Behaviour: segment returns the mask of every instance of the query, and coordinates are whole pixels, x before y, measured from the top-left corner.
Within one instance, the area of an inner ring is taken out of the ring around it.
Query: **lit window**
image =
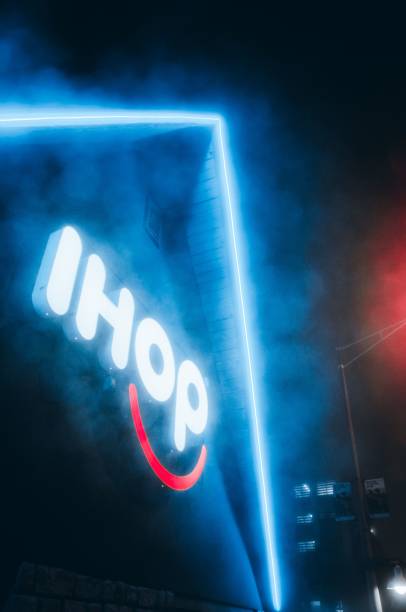
[[[310,604],[311,610],[321,609],[321,602],[318,600],[313,600],[315,601],[311,601]]]
[[[304,541],[298,542],[298,551],[301,553],[310,552],[315,551],[316,547],[316,541],[314,540],[307,540],[309,541]]]
[[[296,520],[297,524],[308,524],[313,522],[313,514],[309,513],[308,514],[300,515],[298,515]]]
[[[317,483],[317,495],[320,496],[330,496],[334,495],[334,486],[335,482],[333,481],[328,481],[324,482],[321,482]]]
[[[298,498],[309,497],[311,494],[311,489],[309,485],[305,483],[297,485],[294,488],[295,497]]]

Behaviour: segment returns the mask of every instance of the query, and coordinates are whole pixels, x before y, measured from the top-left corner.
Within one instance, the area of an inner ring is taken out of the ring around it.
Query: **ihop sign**
[[[85,260],[85,269],[74,316],[74,337],[89,341],[95,338],[100,317],[111,327],[111,342],[107,348],[109,366],[113,365],[120,370],[135,366],[146,392],[160,404],[173,398],[175,412],[173,438],[176,449],[182,453],[187,447],[187,431],[197,435],[204,433],[208,418],[208,396],[203,376],[194,361],[186,359],[177,366],[169,337],[157,320],[147,317],[135,323],[135,300],[129,289],[123,287],[111,298],[105,293],[106,269],[101,257],[93,253]],[[42,315],[48,317],[62,317],[70,313],[73,293],[77,287],[79,266],[82,262],[83,246],[79,233],[72,226],[66,226],[52,234],[49,238],[37,277],[32,295],[34,307]],[[178,491],[190,489],[197,481],[203,472],[207,455],[206,447],[202,445],[199,457],[193,469],[188,474],[178,475],[168,470],[160,461],[154,451],[142,421],[136,385],[131,383],[128,388],[130,407],[134,426],[143,451],[151,468],[166,486]],[[158,350],[161,357],[158,370],[151,357],[153,350]],[[194,400],[192,406],[190,388],[194,388]]]

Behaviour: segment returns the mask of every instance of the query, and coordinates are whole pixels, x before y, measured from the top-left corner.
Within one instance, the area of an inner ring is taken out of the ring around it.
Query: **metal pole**
[[[370,535],[370,529],[368,519],[365,495],[362,479],[357,445],[353,422],[351,402],[350,401],[344,363],[340,364],[344,393],[347,421],[350,435],[351,445],[356,477],[356,491],[358,499],[357,510],[358,518],[360,523],[362,540],[364,545],[367,559],[366,574],[369,605],[371,611],[382,612],[382,608],[377,598],[378,588],[375,571],[373,565],[374,555]]]

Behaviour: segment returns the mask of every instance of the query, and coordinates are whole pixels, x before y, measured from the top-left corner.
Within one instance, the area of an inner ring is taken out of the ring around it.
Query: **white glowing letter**
[[[183,451],[185,447],[187,428],[194,433],[198,434],[202,433],[206,426],[208,415],[208,402],[207,393],[203,378],[197,366],[191,360],[186,360],[181,363],[178,373],[176,400],[175,425],[174,437],[175,445],[179,451]],[[193,407],[190,400],[189,391],[190,386],[194,386],[197,393],[197,406]]]
[[[68,312],[82,251],[82,244],[78,233],[71,226],[67,226],[52,234],[49,238],[37,277],[32,296],[34,307],[44,315],[63,315]]]
[[[169,399],[173,392],[175,384],[175,362],[172,348],[167,334],[157,321],[151,318],[145,318],[139,324],[135,338],[135,354],[138,370],[142,381],[147,391],[155,400],[163,402]],[[152,346],[156,346],[160,351],[162,359],[162,365],[158,373],[151,362],[151,350]]]
[[[127,366],[134,310],[134,302],[131,292],[126,288],[122,288],[119,293],[118,304],[114,304],[104,293],[106,274],[105,266],[98,255],[92,254],[88,259],[76,316],[77,329],[83,338],[90,340],[95,338],[99,316],[103,317],[113,328],[113,333],[111,349],[111,357],[117,368],[123,369]]]

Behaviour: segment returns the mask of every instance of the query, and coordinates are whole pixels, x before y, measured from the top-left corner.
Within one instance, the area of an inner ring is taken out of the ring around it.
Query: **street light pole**
[[[378,594],[378,587],[375,572],[373,566],[373,549],[370,536],[370,529],[368,519],[365,495],[361,473],[358,451],[355,434],[352,415],[352,408],[349,396],[345,367],[345,364],[340,364],[344,393],[347,422],[350,435],[352,454],[354,463],[356,480],[356,489],[358,501],[357,513],[360,524],[362,540],[364,545],[367,560],[366,575],[368,594],[370,609],[377,612],[382,612],[382,608]]]
[[[342,347],[337,347],[337,351],[343,351],[365,342],[370,341],[369,346],[357,354],[346,363],[341,362],[339,366],[341,373],[344,395],[347,421],[350,437],[353,460],[354,464],[356,481],[357,507],[357,513],[361,531],[361,535],[367,561],[366,573],[366,577],[370,610],[376,612],[382,612],[382,608],[374,565],[374,554],[371,537],[366,499],[360,465],[359,456],[352,414],[352,407],[350,399],[346,374],[346,369],[406,325],[406,318],[391,325],[381,329],[358,340]]]

